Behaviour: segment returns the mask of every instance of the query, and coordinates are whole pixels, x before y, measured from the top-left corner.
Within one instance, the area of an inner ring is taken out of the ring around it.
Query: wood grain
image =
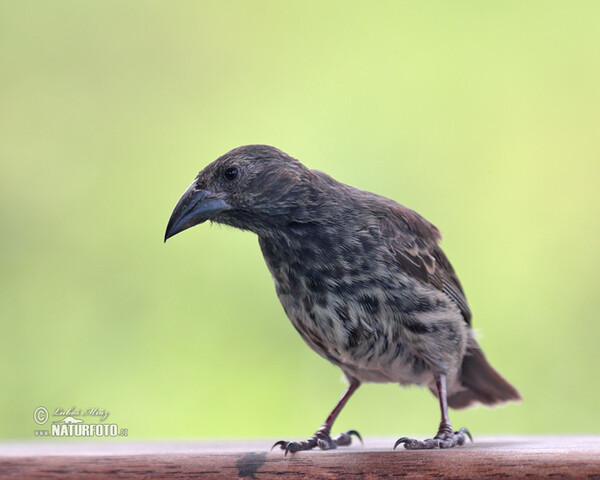
[[[300,452],[284,458],[282,451],[269,452],[272,440],[240,442],[162,442],[130,443],[124,442],[104,443],[43,441],[0,443],[0,477],[4,479],[103,479],[107,478],[184,479],[219,479],[223,478],[274,479],[290,478],[297,479],[379,479],[402,478],[408,479],[523,478],[567,478],[600,479],[600,436],[538,436],[534,437],[481,437],[476,439],[476,443],[450,450],[436,451],[424,451],[390,450],[395,439],[366,439],[367,447],[353,446],[331,451]]]

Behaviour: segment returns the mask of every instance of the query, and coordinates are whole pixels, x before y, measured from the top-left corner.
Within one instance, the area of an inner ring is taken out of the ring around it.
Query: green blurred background
[[[523,392],[524,403],[495,410],[480,408],[452,414],[453,422],[476,433],[600,432],[598,350],[600,297],[598,291],[600,215],[600,2],[407,2],[289,1],[141,2],[79,1],[0,3],[0,257],[1,261],[0,434],[2,438],[33,438],[35,406],[109,409],[111,420],[129,429],[130,438],[252,437],[305,438],[318,427],[344,389],[340,371],[307,348],[282,312],[254,235],[222,227],[200,226],[163,244],[164,228],[177,199],[202,167],[229,149],[247,143],[269,143],[344,182],[391,197],[423,214],[445,233],[443,245],[463,281],[485,349],[492,363]],[[439,423],[437,402],[428,391],[391,385],[363,386],[340,416],[334,431],[356,428],[366,435],[432,434]]]

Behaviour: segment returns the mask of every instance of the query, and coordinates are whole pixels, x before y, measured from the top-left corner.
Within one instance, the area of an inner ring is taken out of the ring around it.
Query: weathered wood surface
[[[0,479],[102,479],[106,478],[187,479],[218,479],[222,478],[277,479],[287,478],[300,479],[375,479],[406,478],[424,479],[565,478],[600,479],[600,436],[538,436],[534,437],[477,437],[476,443],[455,449],[439,451],[426,451],[390,450],[395,439],[378,439],[366,438],[366,447],[353,446],[331,451],[300,452],[284,458],[282,451],[268,452],[272,440],[240,442],[202,442],[92,443],[84,440],[64,442],[47,441],[0,443]]]

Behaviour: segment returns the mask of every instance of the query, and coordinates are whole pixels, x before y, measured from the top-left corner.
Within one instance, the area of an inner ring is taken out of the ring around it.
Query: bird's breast
[[[332,235],[326,238],[316,235],[301,239],[260,239],[261,248],[274,281],[278,297],[289,319],[308,345],[322,356],[363,381],[415,383],[427,382],[428,377],[427,358],[420,358],[412,347],[416,345],[427,354],[425,332],[433,333],[431,325],[436,313],[444,310],[442,295],[437,296],[417,285],[408,277],[386,261],[385,256],[372,239],[356,235]]]

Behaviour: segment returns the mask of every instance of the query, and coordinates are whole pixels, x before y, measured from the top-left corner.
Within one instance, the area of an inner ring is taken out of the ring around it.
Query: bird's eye
[[[226,169],[224,173],[225,178],[228,180],[233,180],[237,177],[238,173],[238,168],[236,167],[231,167],[227,169]]]

